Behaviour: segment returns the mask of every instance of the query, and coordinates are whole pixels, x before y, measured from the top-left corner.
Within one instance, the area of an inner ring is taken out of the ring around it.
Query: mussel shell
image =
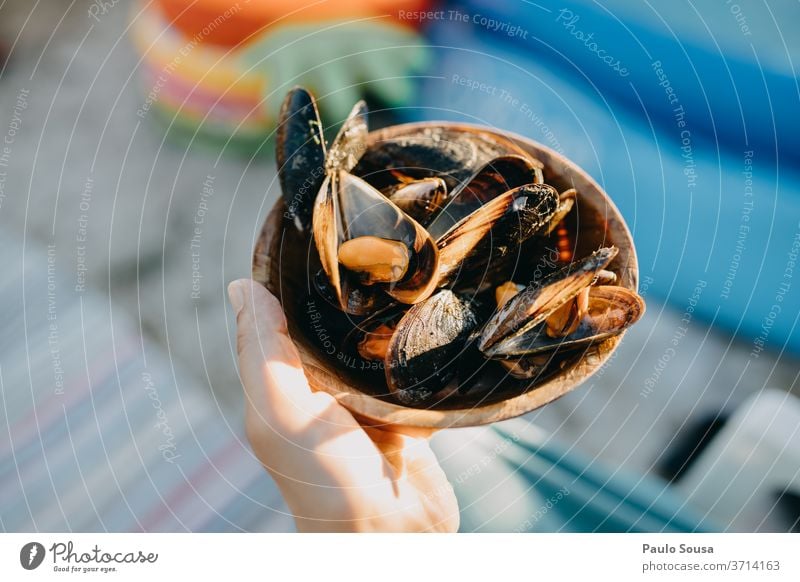
[[[543,184],[528,184],[506,192],[494,198],[463,219],[436,241],[439,251],[439,286],[447,285],[456,277],[460,278],[459,285],[475,284],[476,280],[486,276],[488,266],[498,266],[501,259],[516,252],[522,243],[540,230],[542,226],[548,223],[558,204],[558,195],[553,187]]]
[[[295,87],[285,97],[280,112],[276,140],[276,158],[279,180],[288,213],[293,219],[295,224],[301,231],[309,228],[311,224],[312,206],[325,177],[325,163],[326,155],[324,138],[319,115],[313,96],[303,88]]]
[[[409,308],[407,305],[396,303],[391,303],[384,306],[378,307],[363,319],[354,322],[353,327],[345,337],[342,343],[344,349],[354,355],[358,355],[358,345],[364,338],[367,334],[371,333],[382,324],[395,326]]]
[[[346,273],[341,273],[340,283],[341,295],[341,300],[332,287],[329,279],[323,269],[316,273],[313,279],[313,285],[318,295],[333,307],[353,316],[367,316],[392,304],[391,298],[376,287],[361,286]]]
[[[364,236],[372,236],[403,242],[409,249],[410,263],[403,279],[395,284],[374,286],[376,291],[381,288],[398,301],[410,304],[424,300],[435,290],[438,276],[438,251],[434,241],[423,227],[404,213],[388,199],[363,180],[341,169],[338,173],[331,173],[326,179],[314,204],[314,239],[322,266],[327,276],[334,295],[339,298],[341,308],[348,313],[365,313],[367,308],[352,299],[368,299],[374,291],[368,287],[352,284],[354,277],[341,267],[338,258],[338,250],[342,241]]]
[[[529,380],[534,380],[542,376],[547,370],[547,362],[542,364],[532,358],[522,358],[513,360],[497,360],[509,374],[516,379]]]
[[[386,382],[391,393],[402,403],[408,405],[421,405],[428,401],[451,381],[458,370],[458,361],[468,336],[477,324],[477,318],[470,304],[448,290],[442,290],[426,300],[411,307],[400,320],[390,342],[385,364]]]
[[[566,337],[552,338],[546,333],[542,324],[523,333],[513,335],[496,347],[493,356],[499,358],[509,358],[547,353],[556,350],[573,350],[607,338],[620,333],[639,320],[646,309],[642,298],[632,290],[618,286],[595,286],[590,288],[588,312],[583,318],[575,331]]]
[[[433,177],[405,182],[401,182],[384,190],[383,194],[394,203],[409,216],[420,223],[423,227],[427,227],[436,216],[444,207],[449,199],[446,184],[441,178]]]
[[[355,104],[333,141],[328,152],[325,163],[326,171],[331,172],[343,171],[350,172],[367,149],[368,124],[367,120],[368,110],[366,103],[362,100]]]
[[[401,241],[412,247],[417,235],[417,229],[414,222],[393,203],[362,179],[343,171],[338,174],[337,186],[341,220],[344,230],[343,238],[347,240],[365,236],[373,236],[384,239]]]
[[[595,251],[592,255],[568,265],[538,282],[534,282],[510,300],[491,317],[480,330],[478,340],[478,348],[488,357],[497,357],[501,354],[508,354],[508,345],[516,337],[527,332],[545,321],[549,315],[559,307],[576,296],[584,288],[590,285],[598,272],[606,267],[618,252],[617,247],[606,247]]]
[[[507,155],[518,155],[530,157],[525,151],[508,139],[476,128],[465,127],[458,128],[430,126],[422,128],[410,127],[408,133],[396,134],[397,128],[392,128],[393,136],[382,140],[379,134],[375,143],[369,147],[353,170],[355,174],[363,177],[379,189],[384,189],[397,181],[392,171],[397,170],[413,178],[440,177],[445,180],[450,191],[469,178],[479,168],[494,158]]]
[[[540,183],[540,162],[526,156],[511,155],[498,157],[491,160],[478,170],[468,179],[451,191],[448,203],[427,228],[435,239],[439,239],[455,225],[490,201],[506,192],[524,185]]]
[[[410,304],[416,303],[429,297],[436,287],[438,268],[438,252],[435,243],[426,230],[389,200],[363,180],[349,173],[340,172],[341,193],[340,197],[342,221],[345,227],[345,238],[350,239],[362,236],[376,236],[382,238],[401,241],[407,245],[411,259],[406,274],[402,280],[396,283],[386,286],[386,292],[400,302]]]
[[[355,277],[339,266],[338,250],[346,234],[343,224],[339,193],[341,187],[339,174],[332,174],[327,176],[319,192],[314,205],[313,222],[314,240],[322,268],[327,278],[327,285],[323,284],[319,277],[315,278],[315,285],[322,296],[335,304],[346,313],[354,315],[365,315],[377,308],[390,302],[379,289],[359,285]]]
[[[576,203],[577,195],[577,189],[571,188],[560,194],[559,199],[558,207],[550,222],[543,230],[541,234],[548,235],[556,228],[561,221],[565,219]]]
[[[342,298],[342,276],[338,261],[338,249],[344,238],[344,229],[342,225],[340,209],[339,210],[338,180],[335,176],[327,175],[321,187],[314,203],[313,212],[313,234],[320,261],[330,284],[330,288],[344,310]]]

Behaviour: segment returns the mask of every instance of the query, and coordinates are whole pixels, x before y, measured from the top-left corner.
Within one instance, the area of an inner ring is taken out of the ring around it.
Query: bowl
[[[327,391],[364,423],[380,426],[438,429],[482,425],[515,417],[544,406],[578,387],[607,362],[622,339],[621,334],[597,343],[542,382],[523,392],[475,402],[456,408],[410,408],[376,395],[373,376],[332,361],[329,346],[319,329],[312,331],[299,323],[309,317],[308,310],[299,297],[310,287],[305,266],[313,248],[284,217],[286,207],[281,197],[269,212],[255,246],[253,258],[253,279],[261,283],[280,300],[286,313],[290,334],[298,347],[308,380],[313,389]],[[508,139],[545,164],[545,180],[560,192],[575,187],[579,194],[576,207],[570,212],[578,233],[574,242],[576,258],[587,255],[601,246],[615,245],[620,251],[608,268],[616,272],[619,278],[617,284],[637,291],[638,279],[638,264],[630,232],[612,200],[586,172],[562,155],[532,140],[507,132],[480,126],[443,122],[427,122],[393,126],[369,133],[368,143],[372,144],[412,130],[433,126],[485,131]]]

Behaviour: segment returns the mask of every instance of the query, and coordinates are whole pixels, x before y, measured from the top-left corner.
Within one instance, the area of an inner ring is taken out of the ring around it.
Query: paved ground
[[[193,372],[201,388],[219,401],[221,413],[237,420],[240,408],[240,396],[231,349],[232,323],[224,295],[226,281],[249,274],[250,254],[255,233],[277,193],[271,157],[254,160],[223,156],[204,148],[176,146],[163,141],[163,128],[149,119],[135,116],[142,99],[137,83],[136,58],[121,32],[126,24],[127,6],[124,2],[112,8],[99,24],[88,19],[84,9],[74,9],[46,43],[64,7],[43,7],[0,81],[0,108],[5,126],[20,99],[21,127],[10,148],[11,165],[0,210],[1,227],[28,245],[55,245],[57,270],[110,295],[114,306],[138,319],[143,333],[159,342],[175,362]],[[668,309],[651,300],[645,318],[628,335],[611,363],[582,388],[531,416],[534,422],[603,462],[643,472],[654,470],[677,433],[707,416],[730,410],[751,394],[767,386],[800,392],[797,381],[798,362],[766,351],[752,358],[752,344],[713,330],[704,322],[686,319],[686,304]],[[191,246],[197,219],[202,221],[196,247]]]

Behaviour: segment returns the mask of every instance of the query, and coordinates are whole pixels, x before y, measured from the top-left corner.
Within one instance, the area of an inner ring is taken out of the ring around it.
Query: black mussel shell
[[[495,350],[496,357],[509,358],[520,356],[530,356],[560,350],[570,350],[585,347],[589,344],[598,342],[620,333],[636,322],[644,314],[645,307],[642,298],[635,292],[623,287],[615,286],[592,286],[589,292],[589,304],[588,311],[574,332],[563,338],[552,338],[545,332],[543,323],[523,333],[513,335],[505,340]]]
[[[355,104],[336,136],[329,149],[326,160],[326,171],[331,172],[343,171],[350,172],[367,149],[368,120],[367,122],[368,110],[366,103],[362,100]]]
[[[533,283],[503,305],[484,325],[479,332],[478,347],[488,357],[504,357],[508,352],[507,345],[516,338],[542,323],[559,307],[576,296],[584,288],[589,286],[599,271],[605,268],[618,252],[617,247],[604,247],[583,259],[570,264],[538,282]]]
[[[341,172],[341,191],[342,221],[346,230],[345,239],[351,239],[363,236],[373,236],[389,240],[396,240],[405,243],[409,251],[410,263],[405,275],[401,281],[385,287],[386,292],[395,299],[403,303],[412,304],[423,300],[430,296],[436,288],[438,268],[438,252],[435,242],[424,228],[366,182],[353,175]]]
[[[458,277],[458,285],[466,287],[477,285],[488,273],[489,267],[500,266],[503,257],[513,256],[524,242],[548,223],[558,204],[558,195],[553,187],[543,184],[528,184],[506,192],[488,202],[454,226],[436,241],[439,248],[439,286],[446,286]]]
[[[449,199],[446,184],[441,178],[431,177],[399,183],[390,187],[383,191],[384,195],[388,198],[407,214],[426,228],[436,216],[444,207]]]
[[[487,162],[500,156],[515,155],[528,156],[526,152],[510,140],[480,129],[467,127],[457,129],[453,128],[431,126],[422,128],[410,128],[407,134],[396,135],[386,139],[378,139],[376,143],[369,147],[353,170],[355,174],[363,177],[380,190],[396,183],[395,170],[399,171],[413,178],[440,177],[445,180],[450,191],[466,180]]]
[[[382,290],[398,301],[409,304],[417,303],[430,296],[436,288],[438,268],[438,251],[434,241],[423,227],[404,213],[394,204],[362,179],[342,170],[330,174],[321,188],[314,207],[314,238],[322,266],[327,276],[334,295],[339,298],[341,309],[351,313],[365,313],[365,306],[353,303],[350,296],[357,292],[366,298]],[[408,248],[409,264],[401,281],[387,285],[358,286],[355,277],[340,265],[338,251],[343,241],[367,236],[376,237],[401,242]]]
[[[280,110],[276,141],[276,157],[279,180],[288,215],[292,217],[297,228],[302,231],[310,228],[313,203],[325,177],[325,163],[326,155],[324,137],[319,115],[313,96],[303,88],[295,87],[286,96]]]
[[[506,192],[524,185],[540,183],[540,162],[529,157],[513,155],[498,157],[488,162],[469,178],[451,191],[448,203],[428,228],[434,238],[438,239],[464,218],[481,208],[485,204]]]
[[[386,381],[390,391],[404,405],[423,405],[450,382],[458,371],[459,359],[467,338],[477,324],[477,318],[469,303],[448,290],[442,290],[426,300],[411,307],[399,322],[390,343],[385,363]]]

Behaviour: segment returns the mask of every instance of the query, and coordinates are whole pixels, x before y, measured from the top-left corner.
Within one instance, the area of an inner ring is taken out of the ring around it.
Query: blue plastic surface
[[[554,15],[527,5],[528,19],[512,22],[528,28],[528,40],[491,31],[489,26],[447,19],[433,22],[427,30],[437,58],[432,77],[423,81],[422,109],[406,111],[409,118],[446,119],[488,124],[525,135],[565,154],[593,175],[618,205],[633,233],[640,259],[640,278],[651,296],[667,301],[679,312],[688,310],[752,343],[754,358],[764,349],[800,351],[800,284],[796,260],[800,245],[800,174],[790,158],[797,151],[791,140],[782,142],[776,157],[776,144],[767,145],[769,132],[749,132],[747,142],[737,138],[742,119],[726,113],[723,90],[715,97],[713,115],[702,116],[703,94],[692,88],[694,74],[666,59],[683,49],[652,43],[654,49],[679,100],[676,104],[648,63],[632,53],[621,33],[604,27],[584,16],[579,22],[586,30],[606,31],[595,36],[609,51],[622,50],[630,75],[622,77],[586,47],[576,47],[571,31],[555,33]],[[748,107],[755,109],[746,127],[758,126],[769,103],[782,115],[780,126],[790,128],[797,122],[796,95],[792,91],[753,89]],[[477,14],[490,14],[491,2],[474,2],[471,8],[456,8],[474,19]],[[725,122],[725,138],[709,139],[708,128]],[[548,37],[547,47],[534,47],[540,34]],[[714,79],[705,79],[702,86],[717,85]],[[713,59],[708,61],[707,71],[716,68]],[[694,64],[703,59],[692,55]],[[626,91],[635,98],[620,96]]]

